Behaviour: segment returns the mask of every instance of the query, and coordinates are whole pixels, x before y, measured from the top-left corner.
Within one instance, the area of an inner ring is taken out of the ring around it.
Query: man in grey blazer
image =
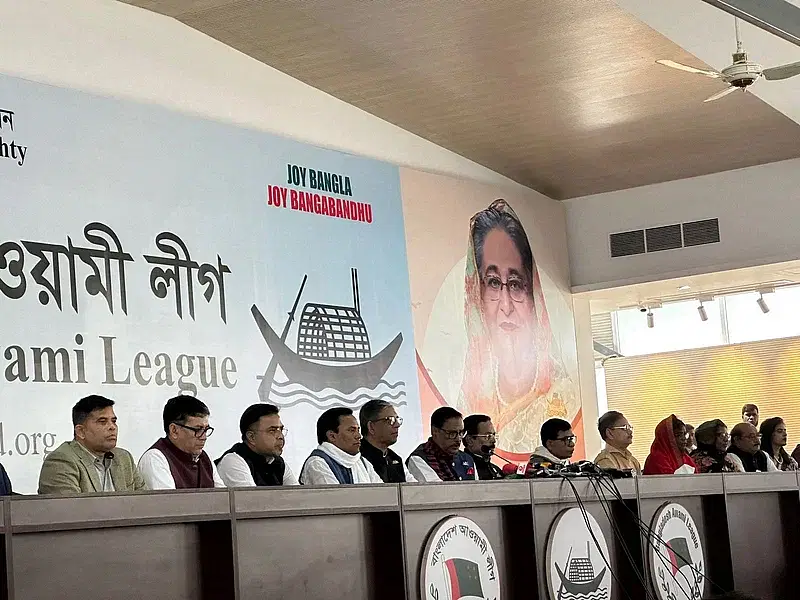
[[[129,452],[116,446],[118,429],[116,416],[113,409],[114,401],[101,396],[91,395],[80,400],[72,409],[72,418],[74,429],[74,440],[63,443],[45,458],[40,474],[38,494],[76,494],[83,493],[145,490],[146,486]]]

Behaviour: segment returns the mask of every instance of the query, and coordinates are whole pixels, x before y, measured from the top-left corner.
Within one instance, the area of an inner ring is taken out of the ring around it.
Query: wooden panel
[[[230,503],[228,490],[202,491],[187,490],[177,491],[113,495],[101,494],[79,497],[14,497],[11,501],[11,526],[14,531],[100,527],[115,527],[131,524],[202,521],[229,518]],[[117,501],[109,501],[111,497]]]
[[[159,598],[201,599],[201,576],[198,557],[199,535],[197,525],[166,525],[145,527],[14,534],[13,544],[14,588],[16,599],[104,600],[123,597],[127,600],[152,600]]]
[[[751,94],[736,94],[705,105],[701,100],[724,88],[721,82],[668,69],[654,63],[661,58],[707,67],[703,63],[608,0],[403,0],[306,0],[302,2],[264,2],[260,0],[124,0],[129,3],[165,13],[281,71],[550,196],[561,199],[733,169],[800,156],[800,126]]]

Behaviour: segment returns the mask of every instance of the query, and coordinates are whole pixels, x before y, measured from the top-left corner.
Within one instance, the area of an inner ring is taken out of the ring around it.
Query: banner
[[[559,417],[570,422],[578,438],[573,460],[584,456],[583,424],[578,384],[576,343],[569,282],[563,207],[532,192],[511,191],[402,168],[401,173],[423,419],[425,428],[432,411],[443,405],[453,406],[465,415],[479,413],[490,415],[498,434],[497,453],[510,460],[526,461],[539,442],[540,425],[548,418]]]
[[[397,167],[176,113],[0,76],[0,171],[4,192],[0,239],[0,455],[18,492],[35,493],[43,455],[72,437],[71,408],[80,397],[95,393],[115,399],[120,431],[119,444],[137,457],[164,433],[160,415],[165,401],[177,393],[195,394],[209,406],[215,431],[205,448],[214,459],[240,438],[238,422],[243,409],[254,402],[269,401],[282,407],[282,418],[289,431],[284,455],[295,470],[316,444],[315,423],[320,411],[337,404],[357,409],[371,397],[390,400],[405,419],[397,449],[404,456],[422,437],[399,176]]]

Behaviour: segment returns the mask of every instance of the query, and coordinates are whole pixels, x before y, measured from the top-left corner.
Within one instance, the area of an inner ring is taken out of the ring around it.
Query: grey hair
[[[368,426],[369,422],[374,421],[383,409],[392,406],[390,402],[378,399],[373,399],[364,404],[359,411],[359,419],[362,435],[366,436],[368,433]]]

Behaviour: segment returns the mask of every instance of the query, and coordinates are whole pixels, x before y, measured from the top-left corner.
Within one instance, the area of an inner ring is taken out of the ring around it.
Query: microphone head
[[[503,475],[512,475],[517,474],[517,469],[516,465],[509,463],[502,465],[502,471]]]
[[[104,453],[103,459],[106,460],[113,460],[114,456],[114,453],[110,451]]]

